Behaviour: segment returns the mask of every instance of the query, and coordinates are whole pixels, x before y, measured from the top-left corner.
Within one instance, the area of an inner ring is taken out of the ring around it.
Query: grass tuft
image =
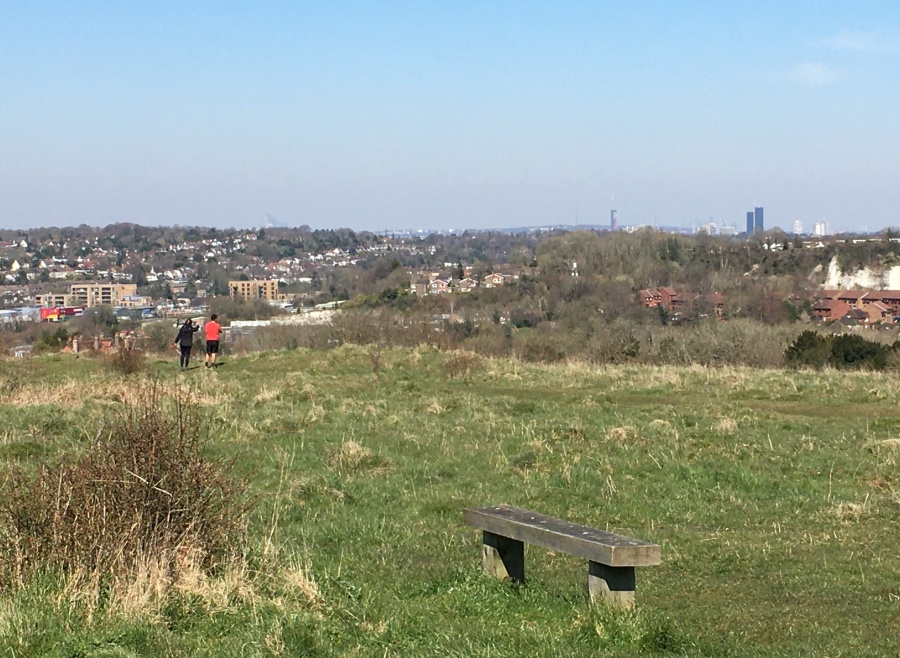
[[[329,465],[343,475],[350,475],[364,473],[376,473],[386,470],[389,464],[388,460],[379,456],[352,440],[343,443],[336,449],[332,451],[329,460]]]

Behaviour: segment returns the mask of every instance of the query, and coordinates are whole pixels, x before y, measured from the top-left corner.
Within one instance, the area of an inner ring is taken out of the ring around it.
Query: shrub
[[[833,336],[820,335],[813,331],[803,331],[785,351],[784,360],[789,365],[821,368],[827,365],[840,369],[864,368],[878,370],[883,370],[888,364],[893,348],[866,339],[858,335],[848,334]]]
[[[449,357],[445,364],[445,369],[448,379],[467,378],[482,367],[482,359],[476,354],[468,352],[457,352]]]
[[[120,346],[104,358],[109,367],[123,375],[129,375],[141,372],[146,368],[146,356],[142,350],[133,347]]]
[[[283,349],[294,350],[304,346],[304,333],[310,330],[306,327],[295,325],[274,325],[258,328],[246,342],[251,350],[276,350]]]
[[[828,363],[830,356],[830,342],[828,338],[811,330],[806,330],[800,334],[785,352],[784,359],[787,364],[797,366],[808,366],[816,368],[822,368]]]
[[[68,338],[68,332],[64,326],[59,326],[54,332],[46,331],[44,332],[35,344],[34,349],[35,353],[54,352],[58,351],[64,347]]]
[[[560,344],[558,338],[546,332],[536,332],[532,331],[521,342],[519,346],[519,357],[523,360],[529,362],[551,363],[565,360],[566,353]]]
[[[162,320],[146,324],[143,329],[143,346],[145,350],[152,351],[159,353],[164,353],[172,349],[173,342],[177,334],[177,330],[171,321],[166,321]]]
[[[850,334],[835,336],[831,343],[831,361],[834,366],[840,368],[868,368],[878,370],[883,369],[887,362],[887,354],[888,350],[885,346],[868,340],[858,335]]]
[[[0,577],[4,584],[24,583],[36,573],[53,570],[98,581],[108,578],[129,578],[151,564],[174,577],[184,567],[211,569],[228,559],[243,540],[247,507],[244,482],[231,476],[232,463],[207,458],[201,453],[206,440],[206,426],[197,407],[188,402],[187,392],[166,390],[158,381],[149,383],[135,402],[114,413],[98,434],[96,442],[83,457],[41,467],[36,475],[14,472],[0,490]],[[191,555],[191,564],[186,566],[184,556]]]

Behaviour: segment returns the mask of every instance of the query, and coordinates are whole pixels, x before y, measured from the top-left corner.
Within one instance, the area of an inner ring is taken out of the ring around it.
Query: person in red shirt
[[[204,324],[205,331],[206,347],[205,364],[206,368],[216,368],[216,359],[219,348],[219,340],[221,332],[221,326],[217,321],[217,314],[212,314],[210,320]]]

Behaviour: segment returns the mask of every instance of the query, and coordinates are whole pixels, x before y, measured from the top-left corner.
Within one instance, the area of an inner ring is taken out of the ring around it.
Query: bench
[[[481,508],[465,508],[463,519],[465,524],[483,531],[483,564],[486,572],[495,577],[524,583],[524,543],[534,544],[554,551],[567,553],[589,560],[588,581],[591,602],[604,602],[615,606],[632,607],[635,597],[635,567],[658,565],[661,561],[661,550],[659,545],[587,527],[509,505],[498,505]]]

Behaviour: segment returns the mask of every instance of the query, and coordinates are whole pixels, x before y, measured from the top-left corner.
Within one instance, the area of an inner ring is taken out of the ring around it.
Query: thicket
[[[447,350],[463,350],[487,357],[510,357],[532,362],[552,363],[570,359],[602,364],[626,363],[723,366],[727,365],[769,368],[782,367],[786,351],[801,329],[794,325],[771,326],[745,319],[722,322],[711,321],[679,326],[664,326],[660,324],[635,324],[623,317],[606,323],[602,318],[575,329],[558,323],[544,322],[535,327],[518,328],[507,323],[437,320],[426,316],[410,317],[379,310],[355,310],[338,312],[331,325],[311,326],[280,326],[261,329],[240,344],[243,350],[290,349],[303,348],[326,349],[345,344],[409,347],[424,344]]]
[[[887,345],[869,340],[857,334],[828,335],[809,330],[801,333],[785,352],[784,359],[787,364],[796,367],[808,367],[817,368],[832,367],[838,369],[860,369],[883,370],[893,361],[900,348],[900,342]]]
[[[670,326],[650,322],[641,324],[623,316],[607,322],[602,316],[574,327],[560,322],[542,322],[534,326],[465,319],[454,321],[426,316],[406,316],[383,309],[346,309],[335,315],[332,324],[316,326],[280,326],[261,329],[236,345],[242,351],[308,348],[322,350],[345,344],[407,347],[424,344],[447,350],[462,350],[487,357],[517,358],[529,362],[550,363],[568,360],[581,360],[597,364],[633,363],[655,365],[745,366],[763,368],[793,367],[886,369],[900,366],[900,341],[889,345],[888,333],[870,332],[871,338],[850,333],[841,335],[823,334],[803,323],[768,325],[749,319],[737,319],[724,322],[708,321]]]
[[[166,390],[160,382],[149,382],[138,399],[111,415],[82,456],[40,466],[36,473],[17,470],[9,473],[0,490],[0,583],[5,586],[23,585],[38,573],[61,573],[70,578],[96,584],[133,579],[149,569],[173,581],[184,569],[214,570],[235,555],[243,543],[248,506],[245,482],[234,475],[233,464],[205,455],[209,425],[185,391]]]

